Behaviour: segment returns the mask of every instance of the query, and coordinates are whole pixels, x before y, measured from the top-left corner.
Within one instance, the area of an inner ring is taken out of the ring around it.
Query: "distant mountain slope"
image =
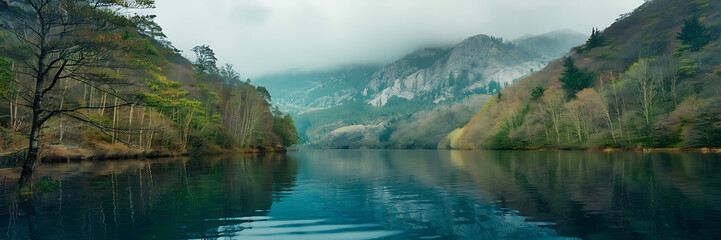
[[[509,42],[502,39],[484,35],[473,36],[453,46],[421,49],[384,66],[354,66],[323,72],[280,74],[257,79],[257,83],[266,87],[275,98],[273,102],[283,110],[298,113],[295,119],[300,133],[310,145],[321,147],[347,147],[351,148],[368,147],[380,148],[387,147],[435,147],[445,134],[420,134],[422,139],[413,139],[410,135],[397,132],[405,127],[424,125],[430,128],[415,131],[421,133],[436,129],[452,129],[465,122],[480,109],[468,106],[468,97],[480,94],[492,94],[520,78],[540,69],[553,59],[560,57],[571,48],[582,43],[587,38],[583,34],[567,31],[557,31]],[[419,117],[424,113],[431,114],[424,117],[435,118],[429,115],[442,113],[452,117],[439,122],[433,127]],[[475,97],[475,101],[489,98]]]
[[[283,111],[288,111],[294,113],[299,113],[321,109],[339,105],[350,102],[361,100],[363,98],[361,91],[368,83],[372,74],[380,68],[376,66],[348,66],[333,70],[314,72],[296,72],[272,75],[261,78],[258,83],[266,87],[274,97],[273,102]]]
[[[570,55],[575,65],[564,59],[555,61],[537,73],[519,81],[503,91],[465,126],[453,131],[438,147],[507,149],[528,148],[595,148],[618,147],[638,148],[655,147],[693,148],[721,146],[721,63],[721,1],[697,0],[654,0],[647,2],[631,13],[625,15],[586,44],[573,50]],[[581,80],[589,76],[589,85],[578,88],[571,87],[574,80]],[[680,33],[687,24],[692,40],[680,41]],[[692,31],[703,28],[692,24],[696,18],[706,31]],[[694,42],[701,42],[701,49],[697,52]],[[572,70],[569,65],[574,65],[579,71]]]

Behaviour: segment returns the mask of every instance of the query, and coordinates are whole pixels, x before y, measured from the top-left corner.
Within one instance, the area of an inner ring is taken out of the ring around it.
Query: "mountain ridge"
[[[425,48],[412,52],[397,60],[381,66],[350,67],[339,71],[318,72],[295,75],[282,74],[259,79],[255,82],[266,87],[277,98],[273,101],[281,110],[295,113],[299,131],[309,145],[320,147],[358,148],[367,147],[377,148],[392,147],[433,147],[444,136],[434,136],[420,144],[401,144],[405,141],[414,142],[409,139],[396,139],[390,143],[380,143],[387,138],[383,134],[392,135],[394,131],[405,128],[397,125],[402,121],[406,122],[419,112],[437,112],[441,109],[455,109],[463,113],[453,113],[454,119],[440,122],[441,128],[449,131],[458,124],[467,121],[478,109],[461,103],[470,96],[478,94],[492,94],[514,81],[542,67],[552,56],[559,57],[560,51],[531,51],[535,49],[557,49],[559,44],[566,50],[581,43],[587,37],[579,33],[564,32],[560,37],[558,32],[529,37],[515,42],[482,34],[467,38],[453,46]],[[366,117],[333,113],[355,112]],[[538,44],[552,45],[547,48],[543,48]],[[459,104],[467,107],[452,107]]]

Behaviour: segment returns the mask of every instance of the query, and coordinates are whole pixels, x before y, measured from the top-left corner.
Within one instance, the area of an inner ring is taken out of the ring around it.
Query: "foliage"
[[[562,73],[560,78],[558,80],[563,83],[563,87],[566,91],[567,95],[571,98],[575,98],[577,92],[592,85],[594,80],[592,75],[582,70],[576,66],[575,61],[572,57],[565,57],[563,65],[565,68]]]
[[[692,147],[717,147],[721,146],[721,99],[717,98],[701,110],[697,117],[694,118],[692,127],[687,137],[689,142],[688,144]]]
[[[199,149],[228,149],[295,144],[297,136],[291,116],[280,113],[278,119],[274,119],[269,104],[271,97],[267,90],[240,81],[240,75],[229,63],[218,69],[215,54],[206,44],[193,49],[199,59],[194,65],[182,57],[166,38],[153,15],[125,15],[127,8],[153,8],[153,1],[145,0],[123,1],[101,1],[94,7],[81,0],[39,0],[48,5],[38,10],[19,1],[18,8],[0,8],[0,18],[3,22],[0,37],[4,40],[8,35],[10,41],[3,41],[0,50],[0,88],[6,100],[10,100],[9,111],[10,120],[2,120],[2,125],[12,126],[9,137],[19,136],[79,145],[114,143],[119,142],[150,152],[184,152]],[[247,133],[249,140],[240,142],[234,138],[234,124],[248,126]],[[32,91],[10,92],[10,86],[40,86],[34,92],[41,93],[40,99]],[[24,106],[33,106],[33,102],[41,104],[34,109],[23,109]],[[31,75],[40,69],[46,70],[38,76]],[[227,111],[232,107],[240,107],[241,111]],[[45,17],[51,22],[35,21]],[[19,74],[32,77],[13,78]],[[31,141],[30,148],[40,148]],[[29,167],[35,164],[25,161]],[[46,32],[33,31],[39,29]]]
[[[586,49],[590,49],[604,45],[605,39],[602,35],[602,33],[599,29],[593,28],[590,36],[585,45]]]
[[[270,94],[265,87],[261,86],[259,86],[255,89],[257,89],[259,95],[267,102],[271,102],[271,96]]]
[[[196,58],[196,70],[198,73],[202,73],[210,75],[214,75],[218,73],[217,65],[217,59],[213,50],[207,45],[202,45],[194,47],[191,51],[195,52]]]
[[[706,26],[702,24],[697,16],[695,16],[685,21],[683,26],[681,30],[677,35],[677,39],[681,41],[682,45],[681,44],[680,50],[687,49],[691,51],[698,51],[702,49],[711,40],[711,36],[707,32]]]
[[[273,131],[277,134],[280,139],[283,146],[289,146],[293,145],[297,143],[299,139],[298,134],[294,125],[292,117],[288,113],[282,117],[274,117]]]
[[[1,56],[0,57],[0,96],[5,97],[7,97],[9,91],[11,91],[10,86],[11,85],[13,80],[14,74],[12,70],[12,61]]]
[[[683,78],[690,78],[695,76],[699,68],[700,67],[696,64],[695,64],[693,60],[689,59],[683,59],[680,61],[680,65],[677,71],[678,75]]]
[[[541,86],[540,86],[533,88],[531,91],[531,100],[535,101],[540,99],[544,94],[547,89],[548,88]]]

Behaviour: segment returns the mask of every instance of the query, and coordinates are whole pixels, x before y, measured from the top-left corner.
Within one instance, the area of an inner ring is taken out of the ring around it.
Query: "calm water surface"
[[[0,171],[0,239],[409,239],[721,239],[721,154],[683,153],[512,151],[374,150],[302,150],[286,154],[220,156],[138,161],[119,161],[44,165],[38,168],[39,180],[46,176],[59,181],[62,185],[57,191],[44,193],[28,200],[17,200],[12,193],[18,170],[6,169]]]

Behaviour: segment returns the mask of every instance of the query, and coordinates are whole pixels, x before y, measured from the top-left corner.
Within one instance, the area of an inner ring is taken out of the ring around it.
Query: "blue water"
[[[509,151],[391,150],[303,150],[284,154],[245,155],[57,164],[46,164],[38,167],[38,182],[53,180],[60,183],[58,189],[50,189],[29,199],[19,198],[12,192],[18,169],[0,169],[0,179],[4,182],[0,196],[0,239],[359,239],[718,239],[721,226],[721,155],[696,153]]]

